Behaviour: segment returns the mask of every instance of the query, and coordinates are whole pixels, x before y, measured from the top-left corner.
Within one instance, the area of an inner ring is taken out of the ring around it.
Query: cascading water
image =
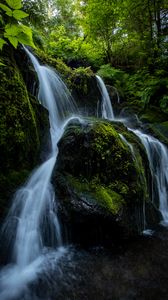
[[[162,216],[162,225],[168,226],[168,151],[167,149],[160,141],[153,137],[149,135],[143,133],[139,130],[133,130],[131,129],[139,138],[144,146],[145,147],[148,158],[152,180],[152,200],[154,204],[155,202],[157,207],[157,201],[159,204],[159,210]]]
[[[141,169],[141,167],[140,163],[137,158],[136,154],[134,150],[134,148],[127,140],[122,134],[119,134],[119,135],[124,143],[129,147],[132,154],[133,159],[139,170]],[[142,218],[142,222],[143,234],[147,235],[151,235],[152,234],[152,230],[148,229],[146,229],[146,215],[145,204],[145,200],[144,198],[142,210],[143,218],[140,217],[141,220]],[[139,174],[139,179],[142,185],[144,185],[144,179],[142,174],[143,173]]]
[[[139,130],[127,127],[127,120],[123,118],[124,119],[116,119],[113,114],[113,118],[111,112],[113,112],[111,101],[109,101],[109,94],[107,98],[108,92],[104,83],[102,79],[98,75],[97,78],[100,84],[102,95],[103,103],[102,110],[102,117],[111,120],[115,120],[121,122],[140,139],[146,150],[147,155],[149,162],[150,170],[152,178],[152,200],[158,208],[162,216],[161,224],[168,227],[168,150],[160,141],[153,137],[147,134],[143,133]],[[130,149],[134,158],[134,151],[132,145],[120,134],[121,139],[125,142]],[[150,230],[146,230],[145,225],[146,221],[145,210],[145,202],[143,208],[144,222],[143,220],[144,226],[144,233],[148,233],[148,231],[150,235]]]
[[[54,166],[56,162],[58,151],[57,144],[63,133],[64,129],[70,118],[70,114],[76,113],[76,108],[65,85],[56,73],[50,68],[40,65],[37,59],[26,49],[25,49],[33,64],[38,76],[39,82],[39,92],[38,97],[43,106],[47,108],[49,112],[51,147],[47,160],[35,170],[24,186],[20,188],[16,194],[11,208],[3,227],[3,231],[7,236],[10,241],[15,234],[15,240],[12,249],[12,259],[13,267],[2,270],[0,278],[0,300],[17,299],[22,289],[26,288],[26,284],[34,278],[39,267],[42,262],[44,249],[49,246],[57,249],[55,256],[60,257],[65,251],[62,246],[62,241],[60,227],[56,212],[56,202],[54,190],[50,182]],[[11,232],[9,224],[12,219],[17,220],[16,233]],[[49,239],[46,235],[47,228],[50,234]],[[44,228],[46,220],[47,226]]]
[[[115,89],[114,85],[113,88],[115,91],[117,97],[117,101],[119,105],[120,103],[120,96],[118,91],[116,87]]]
[[[112,107],[110,98],[106,87],[101,77],[97,75],[96,74],[97,84],[98,82],[98,87],[100,91],[102,97],[101,108],[101,117],[106,119],[113,120],[114,120],[114,116],[113,109]]]
[[[133,159],[136,160],[136,157],[135,152],[133,147],[126,139],[122,134],[119,134],[120,137],[125,144],[130,148],[132,155]]]

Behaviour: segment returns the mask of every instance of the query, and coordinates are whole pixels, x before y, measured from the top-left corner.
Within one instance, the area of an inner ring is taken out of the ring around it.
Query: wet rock
[[[0,219],[4,214],[9,205],[9,201],[18,186],[22,184],[30,172],[37,164],[41,150],[41,146],[43,142],[49,147],[47,143],[49,123],[48,120],[48,112],[40,105],[36,99],[29,95],[21,72],[16,61],[13,50],[8,47],[2,52],[2,57],[1,59],[4,64],[4,66],[0,68],[0,97],[1,101],[0,106],[0,134],[1,138],[0,143],[0,163],[1,167],[0,176],[0,192],[1,196],[0,205],[1,210],[0,215]]]
[[[97,120],[98,121],[88,119],[85,123],[73,124],[68,125],[62,138],[59,143],[59,153],[55,171],[54,182],[59,200],[59,212],[64,224],[64,229],[71,241],[87,244],[105,243],[109,244],[112,240],[120,238],[126,238],[140,233],[143,227],[143,202],[149,200],[149,196],[147,192],[147,184],[145,174],[145,168],[140,153],[143,149],[140,149],[139,142],[124,126],[107,121]],[[134,158],[129,147],[124,143],[115,128],[120,126],[120,132],[125,133],[132,141],[135,145],[135,150],[137,157],[137,162]],[[153,214],[155,221],[157,218],[155,210]],[[151,205],[150,210],[153,212]]]

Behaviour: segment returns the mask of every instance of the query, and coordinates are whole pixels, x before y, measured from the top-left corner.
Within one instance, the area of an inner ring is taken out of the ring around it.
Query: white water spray
[[[38,76],[39,82],[39,92],[38,96],[39,100],[49,111],[50,130],[51,142],[51,148],[48,154],[48,159],[35,170],[23,187],[20,188],[16,194],[2,231],[6,233],[8,240],[12,240],[12,236],[15,235],[15,239],[13,244],[12,257],[13,266],[5,268],[0,275],[0,300],[17,299],[20,294],[29,282],[35,278],[43,259],[43,252],[46,247],[57,248],[55,255],[58,258],[66,252],[62,245],[62,240],[60,227],[57,215],[57,211],[55,195],[53,187],[50,181],[58,153],[57,145],[64,131],[64,128],[70,119],[70,115],[76,114],[76,108],[65,85],[56,73],[52,69],[40,65],[37,59],[26,49],[25,49],[33,64]],[[9,225],[12,219],[17,220],[16,232],[14,234]]]

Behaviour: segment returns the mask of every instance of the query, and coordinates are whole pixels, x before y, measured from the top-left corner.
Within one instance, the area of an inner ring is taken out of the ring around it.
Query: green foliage
[[[89,41],[85,39],[81,36],[69,34],[66,28],[63,24],[61,24],[51,31],[50,37],[48,41],[48,46],[47,44],[46,50],[50,55],[58,57],[65,60],[66,61],[76,60],[77,61],[86,61],[92,65],[94,66],[98,66],[102,64],[103,62],[103,53],[102,51],[96,43],[96,42]]]
[[[5,66],[5,65],[0,59],[0,67]]]
[[[114,31],[117,27],[118,18],[117,5],[116,7],[117,1],[105,0],[107,1],[99,0],[91,0],[87,2],[87,4],[84,9],[84,13],[85,17],[83,21],[83,23],[85,30],[86,34],[88,34],[94,41],[95,39],[99,41],[101,46],[105,53],[110,63],[112,60],[112,50],[113,44],[115,40],[115,36]]]
[[[3,29],[1,34],[0,35],[0,49],[2,50],[4,44],[6,44],[6,40],[16,48],[17,48],[18,44],[19,43],[20,43],[34,47],[36,47],[35,46],[32,39],[32,32],[30,28],[20,23],[20,21],[28,16],[28,14],[21,10],[20,9],[22,6],[21,0],[16,0],[18,1],[12,0],[6,0],[7,6],[2,3],[0,3],[0,8],[2,12],[2,15],[1,15],[3,27],[1,28]],[[5,15],[9,16],[7,17],[7,19]]]
[[[125,72],[119,69],[117,69],[113,67],[109,64],[105,65],[102,65],[98,71],[98,75],[100,76],[104,79],[106,83],[115,87],[118,91],[120,95],[124,98],[126,94],[126,84],[129,77],[129,75]]]
[[[20,9],[22,6],[21,1],[19,0],[6,0],[7,4],[13,9]]]
[[[136,99],[138,100],[141,105],[142,108],[146,108],[147,106],[154,105],[158,107],[160,106],[163,110],[164,108],[164,100],[161,100],[167,95],[168,89],[168,79],[160,76],[162,74],[166,74],[163,72],[156,72],[156,75],[151,75],[148,71],[144,69],[144,70],[136,72],[135,74],[129,76],[126,85],[125,90],[126,88],[127,97],[129,97],[130,101]]]
[[[40,30],[41,32],[45,32],[46,28],[47,30],[48,12],[49,5],[51,2],[51,0],[50,1],[38,0],[33,0],[26,1],[28,0],[23,0],[22,2],[23,6],[23,10],[28,14],[27,22],[30,22],[27,24],[30,24],[36,29]],[[39,33],[40,35],[40,32]]]
[[[168,95],[164,95],[161,99],[160,102],[160,106],[163,111],[168,113]]]
[[[110,82],[111,83],[115,85],[127,80],[128,76],[125,72],[119,69],[117,69],[113,67],[109,64],[105,65],[102,65],[98,72],[98,76],[99,75],[105,79],[105,80]]]
[[[118,90],[121,96],[127,100],[129,104],[138,107],[142,110],[148,108],[146,107],[152,106],[161,107],[162,111],[167,112],[167,103],[168,83],[167,72],[161,69],[157,69],[155,73],[151,74],[148,69],[149,68],[144,68],[135,72],[131,74],[125,72],[119,69],[113,67],[109,64],[105,65],[102,65],[98,72],[99,75],[104,79],[106,83],[115,86]]]
[[[0,50],[2,50],[4,44],[6,44],[6,41],[4,39],[0,38]]]

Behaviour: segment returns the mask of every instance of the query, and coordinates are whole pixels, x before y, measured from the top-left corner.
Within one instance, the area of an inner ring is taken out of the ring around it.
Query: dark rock
[[[108,244],[113,240],[119,238],[127,238],[140,233],[143,228],[143,205],[144,201],[149,201],[149,195],[147,191],[146,172],[140,153],[144,151],[139,147],[139,141],[122,125],[100,120],[96,121],[88,121],[83,124],[76,124],[72,123],[68,125],[62,138],[59,143],[59,153],[54,178],[54,182],[59,200],[59,212],[71,241],[87,244],[95,244],[102,243]],[[116,126],[120,127],[120,132],[125,133],[134,144],[136,143],[135,150],[139,164],[134,159],[130,149],[122,140],[115,129]],[[156,211],[150,205],[150,208],[153,213],[153,218],[158,220]]]
[[[19,69],[14,56],[13,50],[8,47],[2,53],[2,57],[1,59],[4,64],[4,66],[0,68],[0,97],[1,101],[0,106],[0,134],[1,138],[0,143],[0,163],[1,167],[0,178],[0,192],[1,196],[0,207],[1,209],[0,218],[4,215],[5,211],[9,205],[9,201],[12,195],[20,184],[23,183],[30,171],[36,166],[39,161],[39,155],[41,151],[41,146],[43,143],[47,144],[49,123],[48,120],[48,112],[40,105],[36,99],[29,95],[24,81],[20,69]]]
[[[82,75],[80,73],[79,76],[74,76],[74,80],[72,88],[72,95],[74,98],[78,106],[79,110],[82,114],[82,115],[89,116],[95,116],[100,115],[101,95],[97,85],[97,81],[95,76],[86,73]]]

